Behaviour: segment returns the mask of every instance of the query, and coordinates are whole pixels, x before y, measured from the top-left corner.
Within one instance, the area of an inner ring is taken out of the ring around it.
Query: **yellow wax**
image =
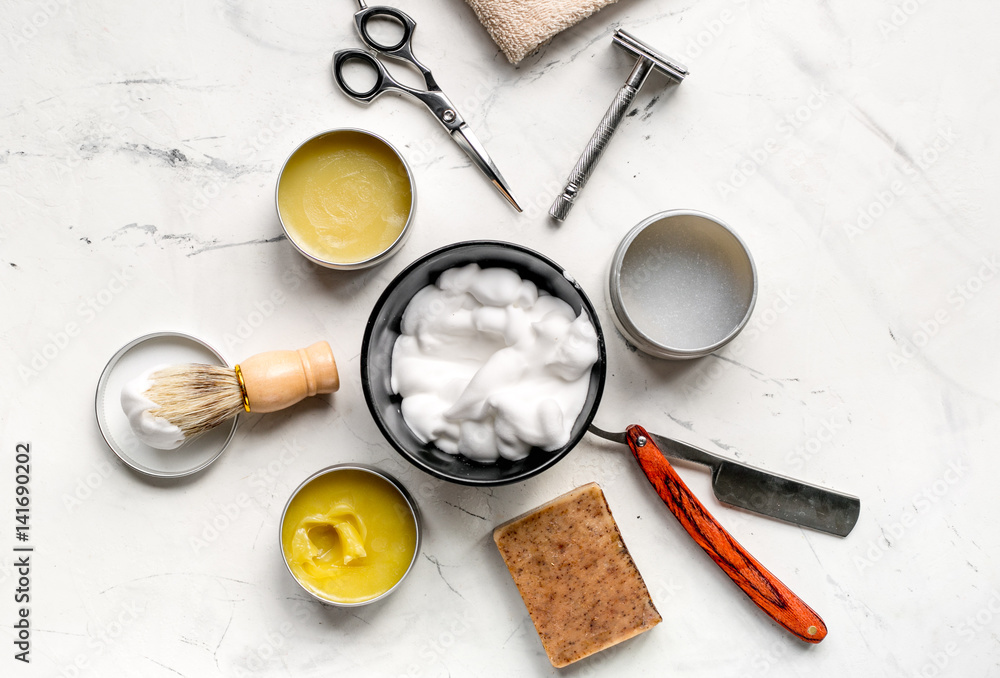
[[[413,512],[396,487],[381,477],[363,470],[343,469],[329,472],[312,480],[293,497],[285,513],[282,526],[282,548],[292,573],[301,584],[320,597],[337,603],[360,603],[377,597],[392,588],[408,570],[416,549],[416,527]]]
[[[288,161],[279,179],[277,200],[280,217],[292,240],[305,252],[322,261],[341,264],[352,264],[367,260],[386,250],[400,235],[409,217],[412,201],[409,176],[403,163],[393,150],[379,139],[363,133],[347,130],[328,133],[310,140],[297,150]]]

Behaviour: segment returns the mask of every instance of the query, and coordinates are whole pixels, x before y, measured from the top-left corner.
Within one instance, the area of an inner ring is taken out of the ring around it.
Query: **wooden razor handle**
[[[780,625],[805,642],[818,644],[827,634],[827,627],[819,615],[763,566],[722,527],[687,487],[642,426],[632,425],[626,431],[628,444],[646,476],[669,509],[692,538],[749,597],[758,606]]]
[[[308,396],[331,393],[339,389],[339,375],[331,347],[325,340],[303,349],[265,352],[252,356],[238,366],[242,374],[250,411],[256,413],[272,412],[291,406]]]

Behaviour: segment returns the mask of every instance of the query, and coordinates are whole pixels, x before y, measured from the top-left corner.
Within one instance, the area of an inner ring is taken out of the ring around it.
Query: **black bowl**
[[[606,354],[603,333],[595,310],[581,287],[556,263],[534,251],[511,243],[496,241],[469,241],[454,244],[428,253],[403,270],[388,286],[377,302],[367,323],[361,354],[361,377],[366,402],[377,425],[390,444],[411,463],[438,478],[466,485],[500,485],[527,479],[554,465],[580,441],[594,417],[603,392],[606,370]],[[594,327],[598,338],[598,360],[592,368],[587,400],[573,427],[569,443],[551,453],[535,447],[525,459],[513,462],[502,458],[493,464],[479,464],[461,456],[448,454],[418,439],[405,423],[400,410],[401,397],[393,392],[390,383],[392,350],[400,331],[401,318],[406,307],[417,291],[434,283],[443,271],[476,262],[481,268],[502,267],[516,271],[522,278],[533,282],[542,290],[568,303],[577,313],[586,312]]]

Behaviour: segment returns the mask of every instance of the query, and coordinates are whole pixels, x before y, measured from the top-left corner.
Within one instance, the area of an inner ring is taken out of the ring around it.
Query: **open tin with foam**
[[[289,241],[307,259],[324,267],[342,270],[355,270],[377,265],[398,252],[408,237],[416,206],[416,190],[412,171],[400,152],[383,137],[365,130],[354,128],[338,128],[315,135],[302,143],[287,158],[279,173],[275,189],[275,204],[279,220]],[[399,190],[397,210],[406,212],[405,219],[393,219],[402,223],[398,233],[381,238],[380,244],[362,249],[345,243],[359,243],[372,234],[365,231],[378,222],[359,218],[349,224],[347,213],[354,209],[350,201],[363,202],[366,209],[378,204],[384,216],[386,208],[381,206],[383,201],[373,200],[378,188],[390,193],[390,186]],[[375,182],[366,185],[352,173],[350,180],[330,181],[321,173],[339,162],[352,162],[345,154],[354,153],[358,163],[372,170]],[[341,246],[342,252],[334,252],[335,245]],[[330,226],[339,220],[339,227]]]
[[[655,214],[636,225],[620,243],[612,260],[607,294],[615,323],[625,337],[643,352],[656,357],[681,360],[702,357],[719,349],[734,339],[749,321],[757,298],[757,277],[755,264],[745,243],[726,223],[706,213],[692,210],[674,210]]]
[[[156,449],[140,441],[132,430],[120,401],[122,389],[126,383],[148,370],[161,365],[196,363],[228,366],[227,362],[219,352],[201,339],[178,332],[157,332],[140,337],[128,343],[112,356],[101,374],[96,391],[95,403],[97,420],[102,434],[109,447],[130,468],[146,476],[165,479],[185,477],[200,472],[216,461],[228,447],[236,431],[238,418],[187,441],[180,448],[169,450]]]

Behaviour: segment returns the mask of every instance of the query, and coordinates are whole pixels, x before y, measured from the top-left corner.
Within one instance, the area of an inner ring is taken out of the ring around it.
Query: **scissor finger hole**
[[[339,73],[340,79],[343,85],[350,90],[351,94],[361,97],[367,96],[373,93],[379,85],[379,73],[375,65],[368,60],[359,56],[349,56],[340,63]]]
[[[402,21],[394,16],[386,14],[375,14],[364,17],[363,29],[369,41],[383,51],[389,52],[399,49],[407,39],[406,29]]]

